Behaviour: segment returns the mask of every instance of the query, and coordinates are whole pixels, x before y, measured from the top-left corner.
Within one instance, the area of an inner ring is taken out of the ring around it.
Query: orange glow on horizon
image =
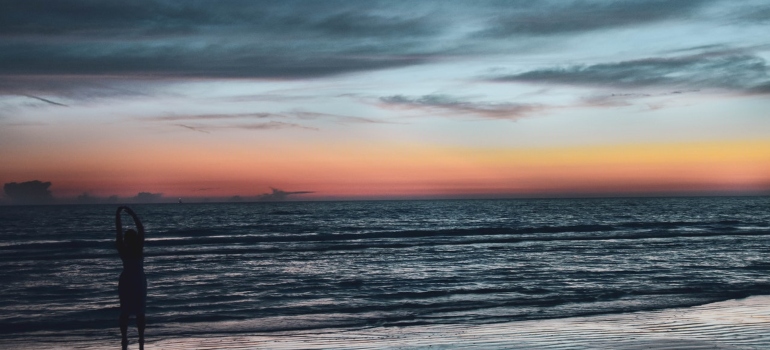
[[[206,197],[253,196],[268,192],[270,186],[289,191],[316,191],[298,198],[390,197],[500,195],[648,193],[706,192],[713,191],[770,191],[770,141],[724,141],[713,142],[670,144],[597,146],[531,149],[493,149],[446,147],[416,144],[376,145],[325,144],[311,149],[299,145],[268,148],[218,147],[183,144],[174,147],[153,145],[114,157],[115,149],[93,149],[74,161],[62,161],[28,158],[24,168],[11,170],[4,182],[38,179],[53,182],[52,189],[57,197],[73,197],[85,192],[97,196],[117,195],[127,197],[143,191],[161,193],[168,197]]]

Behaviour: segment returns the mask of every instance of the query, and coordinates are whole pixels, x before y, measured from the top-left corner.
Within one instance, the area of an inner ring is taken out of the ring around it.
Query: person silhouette
[[[144,349],[144,333],[146,324],[145,315],[147,284],[143,266],[143,250],[145,234],[142,222],[133,210],[125,206],[119,206],[116,212],[116,246],[123,264],[123,270],[120,275],[118,287],[121,311],[119,321],[122,339],[122,349],[126,350],[128,346],[127,331],[129,318],[132,314],[136,316],[137,327],[139,336],[139,343],[140,349]],[[132,217],[136,227],[136,231],[131,228],[123,232],[120,213],[125,210]]]

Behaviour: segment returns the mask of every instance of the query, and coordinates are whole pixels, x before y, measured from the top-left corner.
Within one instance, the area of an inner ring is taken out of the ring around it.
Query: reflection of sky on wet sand
[[[618,349],[626,350],[671,348],[685,350],[716,349],[770,348],[770,296],[756,296],[745,299],[732,300],[693,307],[612,315],[478,325],[445,325],[367,328],[333,332],[313,331],[280,332],[272,334],[227,336],[210,338],[164,339],[148,339],[145,349],[254,349],[258,348],[281,349],[380,349],[387,348],[410,349]],[[253,327],[241,324],[245,321],[184,325],[187,331],[198,329],[201,334],[215,328],[234,330]],[[17,345],[26,349],[53,349],[55,345],[47,345],[44,339],[7,344],[12,347]],[[96,342],[92,339],[72,339],[84,350],[104,348],[105,341]],[[287,322],[291,323],[308,322],[312,325],[312,318],[287,316],[284,320],[272,320],[277,323]]]

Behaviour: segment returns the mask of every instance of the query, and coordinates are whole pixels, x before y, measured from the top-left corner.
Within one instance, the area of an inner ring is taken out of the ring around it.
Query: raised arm
[[[133,219],[134,222],[137,228],[137,232],[139,236],[139,239],[142,244],[144,243],[145,233],[143,225],[137,214],[130,208],[128,207],[122,207]]]

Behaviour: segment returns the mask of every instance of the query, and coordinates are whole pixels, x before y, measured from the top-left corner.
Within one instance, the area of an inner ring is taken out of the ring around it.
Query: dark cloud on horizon
[[[502,119],[515,120],[527,116],[531,113],[542,110],[543,106],[535,104],[472,102],[447,95],[437,94],[431,94],[415,97],[411,97],[400,95],[382,97],[378,100],[387,106],[391,106],[401,108],[417,108],[422,109],[437,110],[456,115],[467,115],[489,119]]]
[[[12,182],[4,184],[3,189],[6,197],[10,199],[13,204],[47,204],[52,203],[54,199],[50,190],[49,189],[52,184],[51,182],[42,182],[38,180],[34,180],[32,181],[22,182],[20,183]]]
[[[162,199],[163,198],[163,194],[162,193],[140,192],[136,195],[136,196],[132,198],[134,202],[143,203],[151,203],[156,202]]]
[[[76,202],[82,204],[92,204],[99,203],[104,201],[104,199],[90,195],[87,191],[76,197]]]
[[[299,79],[423,64],[452,55],[473,54],[479,37],[504,39],[510,35],[577,34],[590,30],[640,25],[677,17],[685,18],[696,13],[702,6],[716,0],[546,1],[478,1],[474,3],[437,1],[228,1],[224,2],[147,0],[141,1],[88,1],[0,0],[0,75],[12,76],[49,75],[167,78],[262,78]],[[457,22],[473,24],[474,30],[458,30]]]
[[[274,188],[271,187],[271,193],[266,193],[258,196],[256,200],[265,201],[282,201],[287,199],[291,195],[307,194],[314,193],[313,191],[294,191],[290,192],[284,191],[280,189]]]
[[[729,52],[710,52],[692,55],[669,57],[655,57],[635,60],[587,65],[574,65],[563,67],[547,68],[494,77],[489,80],[500,81],[601,87],[612,88],[635,88],[694,89],[709,88],[724,89],[742,92],[764,92],[763,86],[770,84],[770,70],[765,60],[760,57],[746,53],[740,54]]]

